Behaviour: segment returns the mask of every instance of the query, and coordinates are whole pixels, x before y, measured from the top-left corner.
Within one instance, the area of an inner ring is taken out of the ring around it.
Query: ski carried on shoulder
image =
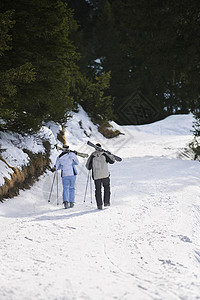
[[[105,152],[106,153],[111,154],[109,151],[105,150],[89,141],[88,140],[87,144],[92,147],[99,151]],[[122,158],[113,154],[112,155],[114,156],[115,160],[120,162],[121,160],[122,162]]]
[[[61,147],[57,145],[55,145],[56,149],[59,150],[65,151],[68,152],[72,152],[81,157],[86,158],[89,156],[89,155],[85,153],[81,153],[77,151],[64,148],[65,147]]]
[[[84,153],[76,152],[78,151],[69,150],[69,152],[72,152],[81,157],[86,158],[89,156],[88,154]]]

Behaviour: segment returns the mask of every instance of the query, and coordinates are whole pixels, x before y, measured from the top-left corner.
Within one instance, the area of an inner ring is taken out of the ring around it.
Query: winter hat
[[[99,143],[98,143],[95,145],[101,148],[101,144]]]

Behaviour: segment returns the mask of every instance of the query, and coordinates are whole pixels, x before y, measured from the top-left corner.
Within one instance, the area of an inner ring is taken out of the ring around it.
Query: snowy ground
[[[70,300],[74,299],[107,300],[113,299],[128,300],[154,300],[200,299],[200,167],[199,162],[179,159],[176,155],[192,140],[192,116],[173,116],[152,125],[119,127],[126,134],[111,140],[104,139],[83,113],[74,115],[68,126],[67,137],[69,143],[78,151],[91,153],[93,150],[86,145],[88,138],[84,133],[84,129],[92,142],[100,142],[105,148],[122,157],[123,161],[110,166],[112,190],[111,207],[102,211],[96,209],[93,185],[92,189],[92,201],[89,187],[85,203],[83,202],[87,178],[84,159],[80,158],[79,173],[76,183],[76,207],[65,211],[62,206],[62,189],[59,175],[59,206],[56,202],[56,183],[54,187],[51,202],[47,203],[54,174],[49,173],[44,176],[29,190],[21,192],[19,196],[0,204],[0,300]],[[77,124],[81,119],[85,127],[81,131]]]

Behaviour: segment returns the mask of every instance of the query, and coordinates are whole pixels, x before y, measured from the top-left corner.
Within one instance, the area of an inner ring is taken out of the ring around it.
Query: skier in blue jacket
[[[64,206],[66,209],[70,207],[71,209],[74,205],[75,199],[75,183],[77,172],[75,165],[78,165],[79,163],[78,159],[75,153],[69,150],[69,146],[65,145],[63,146],[64,150],[58,157],[56,161],[56,170],[62,169],[61,170],[62,181],[63,187],[63,202]]]

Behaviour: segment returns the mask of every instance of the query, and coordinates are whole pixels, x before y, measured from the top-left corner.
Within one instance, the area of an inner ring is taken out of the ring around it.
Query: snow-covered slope
[[[57,135],[61,129],[60,125],[50,121],[47,125],[42,127],[38,134],[32,135],[27,135],[23,136],[19,134],[7,133],[1,132],[0,146],[2,158],[8,163],[7,164],[2,161],[0,159],[0,187],[4,182],[4,177],[10,179],[10,175],[14,172],[12,169],[8,167],[8,164],[13,167],[21,168],[29,163],[29,158],[27,154],[22,149],[26,149],[34,153],[45,152],[45,149],[42,142],[45,140],[49,141],[51,145],[51,153],[50,158],[53,166],[58,153],[58,152],[54,146],[57,144],[61,146],[63,145],[57,140]],[[79,113],[72,113],[72,119],[69,120],[66,125],[66,140],[72,150],[75,145],[77,151],[81,150],[85,147],[85,143],[91,135],[97,140],[101,135],[83,109],[79,106]]]
[[[178,154],[192,139],[192,115],[174,116],[153,124],[141,126],[122,126],[112,123],[113,127],[125,133],[116,138],[109,140],[102,137],[83,110],[79,111],[67,125],[66,138],[71,148],[81,152],[91,153],[93,149],[86,145],[87,140],[101,143],[103,147],[122,157],[122,162],[110,166],[112,191],[110,208],[100,211],[96,209],[93,184],[91,192],[89,184],[85,203],[83,202],[88,173],[85,168],[85,159],[81,158],[76,183],[76,206],[72,209],[64,210],[62,206],[62,188],[60,175],[58,179],[59,205],[57,205],[57,187],[55,182],[50,204],[48,200],[54,174],[47,173],[29,190],[21,192],[19,196],[0,204],[0,266],[0,300],[64,300],[73,299],[108,300],[112,299],[135,300],[153,300],[199,299],[200,287],[199,265],[200,261],[200,171],[199,162],[178,159]],[[52,123],[49,129],[55,138],[57,128]],[[58,153],[53,151],[52,163]]]

